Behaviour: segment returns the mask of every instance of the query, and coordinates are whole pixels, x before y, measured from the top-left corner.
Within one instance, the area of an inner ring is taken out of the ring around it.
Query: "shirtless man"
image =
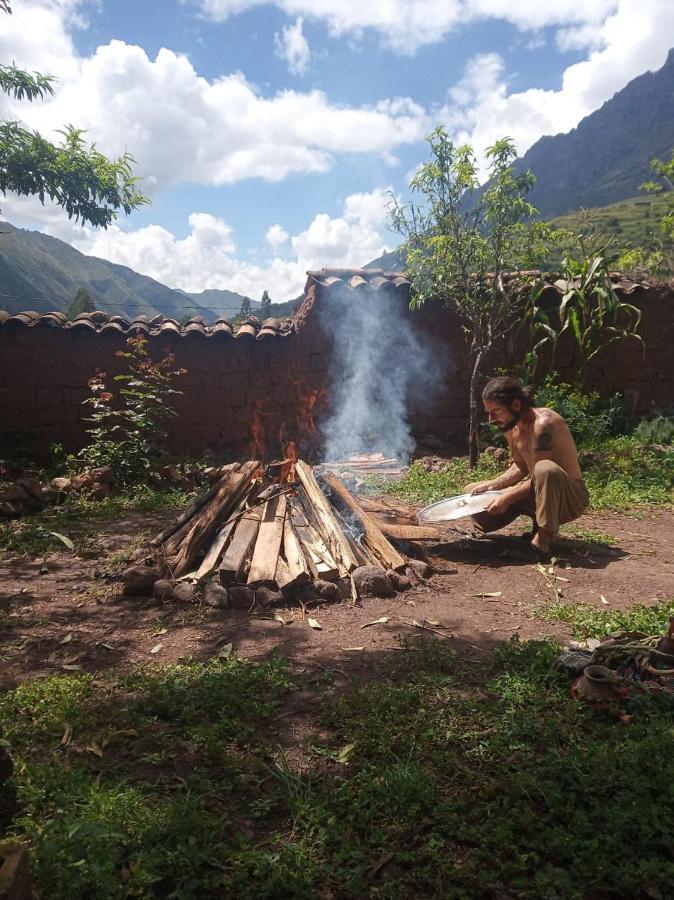
[[[483,402],[490,421],[505,435],[512,455],[512,464],[503,474],[492,480],[468,485],[463,490],[468,493],[480,493],[491,490],[506,490],[491,502],[485,511],[472,517],[478,531],[487,532],[499,530],[522,514],[531,516],[535,522],[531,545],[538,557],[546,558],[561,524],[574,520],[585,512],[589,503],[588,491],[583,481],[574,440],[564,419],[554,410],[533,405],[533,391],[513,378],[506,376],[492,379],[483,390]]]

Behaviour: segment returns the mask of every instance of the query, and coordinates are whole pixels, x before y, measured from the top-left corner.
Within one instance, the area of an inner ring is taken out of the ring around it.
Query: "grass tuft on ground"
[[[494,652],[486,665],[459,659],[440,641],[425,638],[394,655],[382,682],[352,685],[336,699],[323,678],[316,686],[326,691],[304,744],[284,754],[270,738],[279,708],[301,684],[274,658],[256,667],[235,659],[181,664],[122,677],[57,677],[23,685],[0,697],[0,721],[18,764],[15,780],[22,811],[15,828],[31,840],[37,891],[56,900],[140,897],[336,898],[505,897],[671,896],[674,891],[674,865],[669,827],[674,811],[674,734],[669,717],[645,711],[628,727],[592,714],[570,697],[568,679],[551,668],[559,648],[553,641],[510,642]]]

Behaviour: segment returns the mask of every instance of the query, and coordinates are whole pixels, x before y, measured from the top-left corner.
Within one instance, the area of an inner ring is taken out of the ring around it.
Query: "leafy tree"
[[[269,318],[270,314],[271,303],[271,299],[268,290],[265,289],[261,299],[260,316],[262,320]]]
[[[511,166],[517,156],[513,143],[507,138],[498,141],[486,151],[489,167],[489,180],[483,192],[478,195],[478,172],[475,156],[470,145],[456,146],[441,126],[430,135],[431,159],[421,167],[410,183],[410,191],[423,197],[423,205],[401,206],[394,197],[389,206],[391,227],[405,238],[406,271],[413,282],[412,309],[432,299],[442,301],[460,320],[468,345],[471,363],[469,441],[471,467],[475,465],[478,456],[477,437],[481,409],[480,396],[490,352],[513,327],[521,313],[522,281],[508,274],[525,264],[530,265],[547,245],[552,235],[549,227],[531,221],[538,211],[525,197],[536,181],[531,172],[516,174]]]
[[[668,252],[669,271],[674,270],[674,252],[672,248],[672,241],[674,241],[674,150],[670,160],[651,160],[651,168],[659,180],[647,182],[641,188],[651,193],[665,194],[667,198],[667,206],[659,224],[662,239],[664,245],[662,249]]]
[[[251,300],[245,295],[242,300],[240,309],[238,314],[240,319],[243,319],[249,315],[251,311]]]
[[[97,371],[89,382],[90,397],[84,402],[91,408],[87,430],[92,442],[79,453],[80,462],[89,467],[109,465],[122,482],[131,482],[146,476],[163,457],[167,422],[176,415],[172,400],[182,392],[173,387],[174,379],[185,373],[186,369],[175,369],[175,355],[169,354],[157,362],[149,356],[147,339],[141,332],[127,339],[127,351],[117,351],[116,356],[126,361],[127,370],[112,379],[120,385],[117,396],[107,386],[105,372]]]
[[[53,143],[15,121],[1,120],[0,125],[0,191],[4,197],[9,192],[26,196],[37,196],[43,204],[47,196],[65,210],[70,218],[96,226],[107,227],[116,217],[119,209],[127,214],[150,200],[137,189],[137,179],[132,173],[133,158],[127,153],[112,161],[96,149],[95,145],[87,146],[83,138],[83,131],[68,124],[61,132],[62,141]],[[0,91],[16,99],[30,101],[53,94],[53,78],[39,73],[29,73],[12,65],[0,65]],[[0,10],[11,14],[10,0],[0,0]]]
[[[66,315],[68,319],[72,321],[79,315],[84,312],[93,312],[96,307],[88,291],[81,286],[76,293],[67,310]]]

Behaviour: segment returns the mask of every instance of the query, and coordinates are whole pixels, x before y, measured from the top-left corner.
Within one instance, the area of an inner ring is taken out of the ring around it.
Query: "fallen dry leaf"
[[[344,746],[339,752],[337,756],[337,762],[347,765],[349,756],[354,749],[357,743],[351,743]]]
[[[162,648],[163,644],[156,644],[150,651],[151,654],[156,654],[160,652]]]
[[[384,616],[378,619],[368,622],[360,626],[361,630],[362,629],[378,624],[384,624],[389,621],[388,617]]]
[[[322,627],[317,620],[312,618],[308,618],[307,620],[308,624],[312,629],[321,630],[322,630]]]
[[[73,640],[73,635],[74,634],[70,633],[65,636],[62,639],[59,643],[62,644],[66,644]]]
[[[224,645],[217,655],[218,658],[226,659],[230,657],[233,649],[233,644],[230,642]]]
[[[342,651],[349,652],[363,651],[365,649],[364,646],[356,646],[352,647],[342,647],[340,648]]]
[[[609,602],[605,597],[604,595],[600,594],[600,602],[601,600],[602,604],[607,605],[609,604]]]
[[[285,620],[279,613],[275,613],[273,616],[274,620],[279,622],[284,625],[286,624]]]
[[[493,592],[480,592],[473,595],[474,596],[484,598],[497,598],[502,596],[503,591],[497,591]]]

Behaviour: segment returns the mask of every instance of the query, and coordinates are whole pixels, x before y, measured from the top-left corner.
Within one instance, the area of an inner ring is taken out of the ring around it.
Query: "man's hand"
[[[490,514],[495,516],[505,514],[512,503],[512,498],[507,492],[493,499],[487,507],[485,511]]]
[[[492,482],[491,480],[482,482],[472,483],[465,486],[463,490],[464,493],[473,495],[483,493],[490,490]]]

